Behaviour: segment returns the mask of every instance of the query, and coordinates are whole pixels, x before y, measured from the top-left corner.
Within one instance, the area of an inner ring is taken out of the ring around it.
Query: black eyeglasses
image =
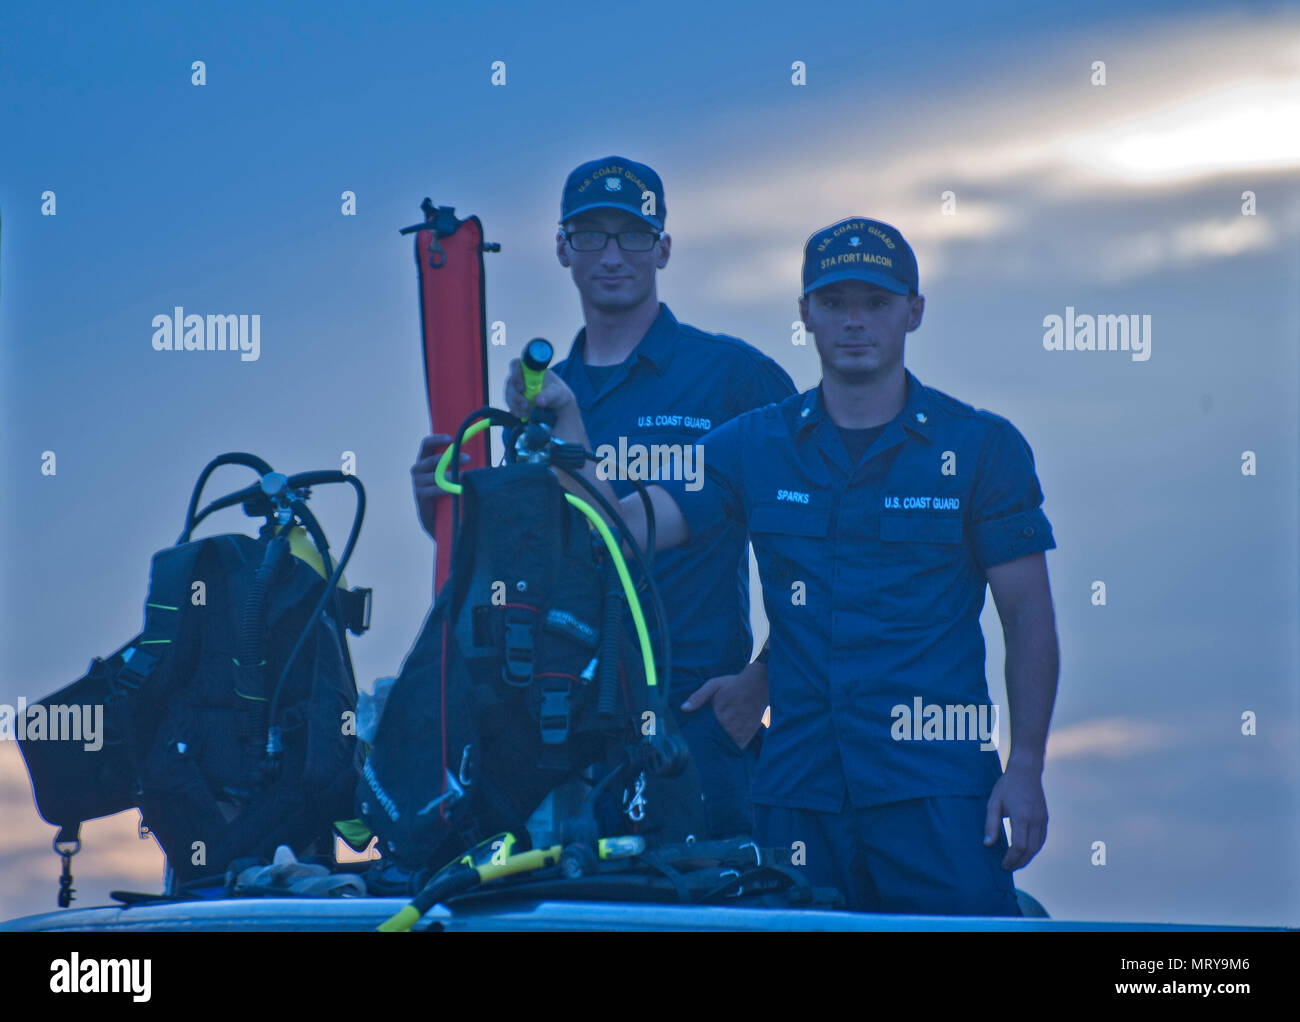
[[[618,232],[608,232],[596,230],[563,231],[565,239],[575,251],[604,251],[611,237],[616,238],[619,248],[624,251],[643,252],[651,250],[662,236],[659,232],[635,230]]]

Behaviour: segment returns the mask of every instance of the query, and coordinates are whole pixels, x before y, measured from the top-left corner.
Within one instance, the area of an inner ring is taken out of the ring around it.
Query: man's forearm
[[[590,493],[572,478],[574,474],[581,474],[622,518],[622,524],[626,529],[628,539],[644,551],[648,535],[648,526],[644,507],[639,496],[635,494],[621,500],[615,494],[608,481],[598,478],[595,471],[594,463],[589,461],[579,473],[572,473],[568,470],[557,470],[556,475],[564,489],[580,499],[587,501],[610,528],[618,528],[620,523],[614,522],[598,503],[590,500]],[[652,487],[651,498],[654,502],[654,490],[662,490],[658,487]],[[663,543],[657,542],[657,546],[662,547]]]
[[[1005,677],[1011,722],[1011,747],[1007,763],[1041,770],[1044,762],[1047,736],[1056,693],[1059,667],[1059,654],[1053,613],[1050,603],[1043,607],[1023,610],[1015,619],[1004,624],[1006,656]]]
[[[557,470],[556,474],[563,487],[569,492],[581,499],[587,499],[591,496],[582,485],[573,480],[572,476],[581,475],[613,508],[618,509],[620,502],[609,482],[598,477],[595,461],[587,460],[579,470]],[[556,422],[553,432],[556,438],[565,442],[578,444],[585,450],[590,450],[590,442],[580,417],[576,414],[565,414]],[[611,528],[615,525],[598,504],[592,503],[594,508]],[[644,527],[638,536],[631,521],[628,525],[638,543],[644,546]]]
[[[638,494],[632,494],[620,500],[608,481],[599,477],[596,462],[587,460],[579,473],[621,516],[630,540],[644,551],[648,535],[648,524],[644,504]],[[689,534],[679,510],[670,495],[661,486],[651,485],[646,488],[656,517],[656,549],[661,550],[681,545],[686,542]],[[591,449],[581,418],[567,416],[556,424],[555,435],[564,441],[581,444],[584,449]],[[580,484],[574,481],[569,470],[559,470],[556,475],[566,490],[582,500],[591,496]],[[611,521],[598,504],[592,505],[610,527],[616,527],[617,523]]]

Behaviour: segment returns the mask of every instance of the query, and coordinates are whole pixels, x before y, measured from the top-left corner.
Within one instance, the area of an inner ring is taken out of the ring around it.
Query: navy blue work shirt
[[[756,804],[835,812],[922,797],[987,794],[1002,771],[997,751],[976,738],[956,739],[958,717],[964,730],[989,702],[981,618],[989,567],[1055,547],[1029,445],[1008,420],[921,385],[909,370],[905,405],[854,466],[817,388],[733,420],[705,438],[706,486],[693,492],[665,483],[686,517],[694,544],[739,523],[747,527],[759,565],[771,635],[769,670],[771,718],[752,791]],[[923,734],[929,706],[939,706],[950,729]]]
[[[637,445],[697,445],[706,433],[740,414],[783,400],[796,392],[790,377],[776,362],[738,338],[705,332],[679,322],[662,302],[657,317],[632,354],[595,390],[584,367],[586,328],[578,332],[568,358],[553,368],[575,394],[593,452],[606,445],[634,452]],[[657,552],[653,571],[668,618],[673,664],[672,691],[685,694],[713,676],[736,673],[747,665],[753,648],[749,617],[749,578],[746,533],[738,526],[719,528],[688,547]],[[630,480],[612,477],[609,482],[620,498],[635,491]],[[657,626],[647,604],[646,621],[657,642]],[[707,486],[701,471],[698,484]]]

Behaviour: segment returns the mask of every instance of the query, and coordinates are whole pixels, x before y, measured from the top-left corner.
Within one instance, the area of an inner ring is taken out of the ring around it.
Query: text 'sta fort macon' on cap
[[[880,221],[856,217],[843,220],[813,234],[805,244],[803,270],[803,296],[822,286],[842,281],[856,280],[874,284],[898,294],[919,293],[918,269],[913,251],[897,229]]]
[[[574,170],[565,182],[562,198],[560,224],[572,217],[588,211],[607,208],[618,209],[631,213],[658,230],[663,230],[666,211],[662,182],[656,172],[648,166],[615,155],[585,163]],[[643,212],[648,207],[652,212]]]

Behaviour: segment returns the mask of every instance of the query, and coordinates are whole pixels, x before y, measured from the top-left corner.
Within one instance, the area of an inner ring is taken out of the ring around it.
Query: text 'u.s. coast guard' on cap
[[[805,246],[802,278],[804,295],[828,284],[849,280],[856,280],[874,284],[898,294],[919,294],[918,268],[913,251],[897,229],[880,221],[857,217],[844,220],[816,232],[808,240]]]
[[[623,210],[636,216],[658,230],[663,230],[666,210],[662,183],[657,173],[648,166],[615,155],[580,165],[569,176],[563,189],[560,224],[577,215],[592,210],[609,208]]]

